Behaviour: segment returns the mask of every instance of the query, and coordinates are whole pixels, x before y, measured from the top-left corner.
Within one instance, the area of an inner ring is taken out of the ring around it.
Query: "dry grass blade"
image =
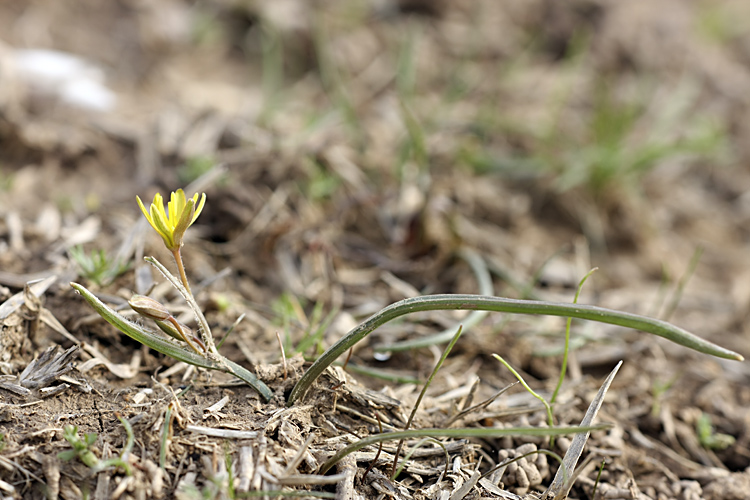
[[[19,377],[19,383],[24,387],[32,389],[41,387],[45,387],[73,369],[72,361],[77,356],[78,346],[75,345],[63,352],[58,352],[59,346],[54,345],[44,351],[43,354],[33,360],[23,371]]]
[[[474,487],[475,487],[481,476],[481,473],[477,470],[475,470],[469,480],[460,487],[453,492],[449,499],[450,500],[461,500],[467,496]]]
[[[543,496],[545,500],[553,499],[558,500],[565,498],[572,484],[567,484],[566,479],[574,470],[590,434],[588,431],[575,436],[563,459],[563,463],[556,473],[552,483]],[[600,388],[596,396],[590,405],[581,423],[581,426],[590,426],[595,418],[603,402],[603,400],[610,386],[622,363],[621,360],[611,372]]]
[[[57,276],[50,276],[42,280],[34,282],[29,282],[24,284],[25,290],[17,293],[1,304],[0,305],[0,320],[4,319],[17,310],[20,306],[24,304],[29,293],[33,294],[36,298],[40,298],[53,283],[57,280]]]
[[[482,410],[486,408],[500,396],[508,390],[521,382],[516,381],[502,388],[489,398],[477,404],[464,409],[449,418],[444,422],[443,426],[449,427],[451,424],[475,411]]]

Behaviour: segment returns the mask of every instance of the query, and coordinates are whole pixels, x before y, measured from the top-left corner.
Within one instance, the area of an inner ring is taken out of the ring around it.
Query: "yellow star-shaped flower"
[[[203,192],[200,202],[198,193],[188,200],[182,189],[172,192],[166,211],[161,193],[156,193],[149,212],[138,196],[137,201],[142,211],[150,224],[162,238],[167,248],[171,251],[177,250],[182,246],[184,234],[188,227],[193,224],[201,212],[205,204],[206,196]]]

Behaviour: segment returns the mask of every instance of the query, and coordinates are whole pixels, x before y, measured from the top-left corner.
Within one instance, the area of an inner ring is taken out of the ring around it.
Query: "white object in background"
[[[41,49],[18,49],[13,51],[17,76],[35,91],[57,97],[66,104],[80,108],[98,111],[109,111],[116,105],[116,96],[104,83],[104,72],[93,64],[77,56],[64,52]]]

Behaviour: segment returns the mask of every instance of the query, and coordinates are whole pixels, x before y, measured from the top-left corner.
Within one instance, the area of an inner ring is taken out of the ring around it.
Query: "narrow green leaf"
[[[207,369],[220,371],[234,375],[247,383],[257,391],[267,401],[273,397],[272,391],[251,372],[228,359],[221,357],[216,361],[187,350],[131,322],[101,301],[83,286],[77,283],[71,282],[71,286],[109,323],[128,336],[158,352],[192,365]]]
[[[406,439],[430,437],[435,438],[494,438],[508,436],[559,436],[608,429],[609,425],[599,425],[597,426],[580,426],[547,428],[531,427],[503,428],[456,428],[450,429],[434,428],[416,429],[377,434],[366,437],[344,447],[322,465],[318,473],[325,474],[330,468],[347,455],[367,446],[387,441]]]
[[[318,358],[297,383],[291,393],[287,404],[291,405],[304,395],[320,374],[343,353],[360,341],[380,326],[398,317],[415,312],[438,310],[483,310],[518,314],[547,315],[578,318],[626,327],[660,336],[694,350],[722,358],[740,361],[744,359],[742,355],[701,338],[681,328],[664,321],[634,314],[588,305],[514,299],[477,295],[447,294],[415,297],[396,302],[378,312],[350,331]]]

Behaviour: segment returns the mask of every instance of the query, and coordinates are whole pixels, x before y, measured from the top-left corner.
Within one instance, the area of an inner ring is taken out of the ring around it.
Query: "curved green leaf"
[[[380,326],[398,317],[415,312],[438,310],[483,310],[510,313],[569,317],[601,322],[626,327],[660,336],[691,349],[722,358],[737,360],[744,360],[743,356],[699,337],[681,328],[664,321],[634,314],[588,305],[514,299],[477,295],[448,294],[444,295],[432,295],[410,298],[394,303],[378,312],[350,331],[318,358],[297,383],[291,393],[287,404],[291,405],[303,396],[321,373],[342,354]]]

